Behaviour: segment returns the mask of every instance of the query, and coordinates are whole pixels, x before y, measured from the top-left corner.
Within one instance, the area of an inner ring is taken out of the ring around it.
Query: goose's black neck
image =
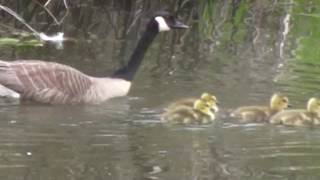
[[[158,27],[157,23],[153,20],[151,20],[148,24],[146,30],[141,38],[138,43],[134,51],[131,56],[129,61],[128,64],[121,68],[115,71],[112,76],[114,78],[120,78],[125,80],[130,81],[133,79],[141,63],[148,48],[156,36],[158,32]]]

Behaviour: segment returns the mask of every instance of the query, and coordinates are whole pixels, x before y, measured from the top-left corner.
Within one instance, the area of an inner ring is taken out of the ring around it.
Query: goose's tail
[[[17,77],[15,72],[12,69],[10,64],[12,63],[0,60],[0,97],[1,97],[20,98],[20,94],[8,87],[17,86],[19,86],[17,82],[18,81],[19,81]],[[21,87],[17,88],[20,89]]]
[[[0,59],[0,97],[13,98],[17,99],[20,98],[20,94],[6,87],[5,84],[7,84],[11,82],[12,84],[12,80],[17,78],[13,78],[16,77],[12,71],[10,71],[10,64],[9,62],[1,61]]]

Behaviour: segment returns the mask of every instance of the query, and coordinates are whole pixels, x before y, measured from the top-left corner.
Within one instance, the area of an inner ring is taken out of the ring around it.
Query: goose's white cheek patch
[[[170,29],[170,28],[163,17],[159,16],[158,16],[154,19],[158,22],[159,32],[165,31],[169,31]]]

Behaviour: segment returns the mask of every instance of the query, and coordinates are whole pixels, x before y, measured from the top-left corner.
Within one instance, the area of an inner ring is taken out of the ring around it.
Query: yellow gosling
[[[268,122],[270,117],[278,112],[279,112],[288,107],[289,103],[288,97],[283,95],[277,94],[273,94],[270,100],[270,105],[268,106],[245,106],[237,108],[237,109],[230,114],[231,117],[238,118],[242,121],[245,122]]]
[[[162,116],[162,120],[173,124],[206,124],[211,123],[215,119],[215,115],[212,111],[212,107],[209,106],[204,100],[200,99],[199,99],[194,102],[193,107],[192,106],[182,105],[174,106],[176,107],[165,112]],[[213,108],[216,109],[218,108]]]
[[[320,100],[316,98],[310,98],[307,104],[307,109],[299,109],[287,110],[280,112],[276,114],[270,119],[270,123],[275,124],[281,124],[291,126],[302,126],[319,125],[320,123]]]
[[[192,107],[197,99],[198,98],[184,98],[182,99],[181,99],[172,103],[168,106],[167,111],[169,111],[176,108],[177,107],[182,106],[180,105]],[[217,107],[218,102],[217,97],[213,95],[208,93],[202,93],[201,97],[199,98],[201,99],[206,102],[207,102],[208,105],[211,106],[213,111],[216,112],[218,111],[218,105]]]

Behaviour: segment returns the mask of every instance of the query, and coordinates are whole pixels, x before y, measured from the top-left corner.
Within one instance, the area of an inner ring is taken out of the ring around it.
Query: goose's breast
[[[131,82],[122,79],[110,78],[92,78],[92,84],[90,88],[88,90],[83,100],[87,103],[100,103],[105,101],[111,98],[125,96],[127,95],[129,91],[131,86]]]

